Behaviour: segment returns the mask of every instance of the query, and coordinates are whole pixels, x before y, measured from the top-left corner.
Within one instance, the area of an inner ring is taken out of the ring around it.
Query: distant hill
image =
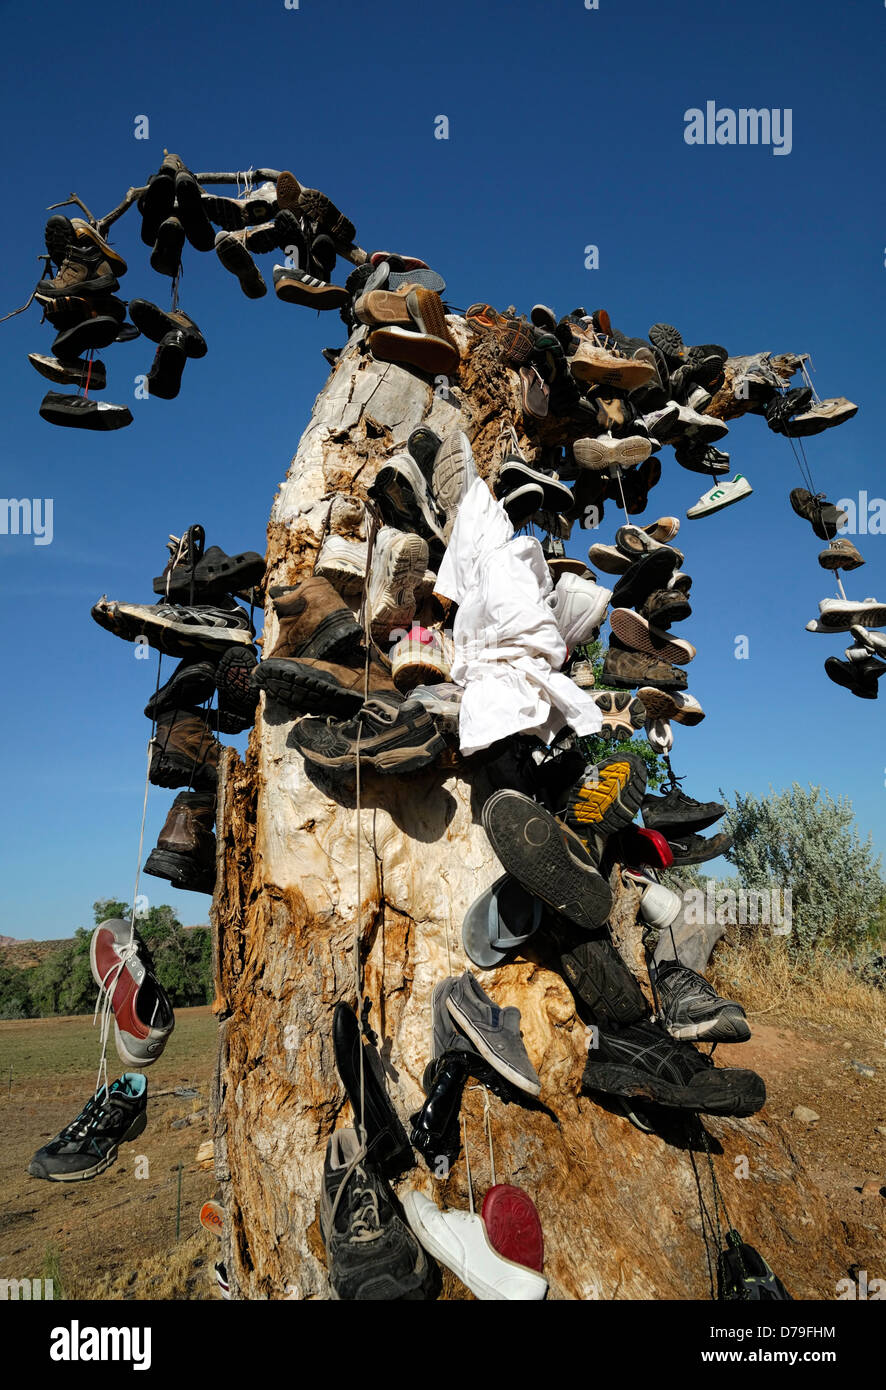
[[[17,969],[26,969],[39,965],[48,957],[69,945],[73,938],[42,940],[18,939],[10,936],[0,935],[0,958],[8,965]],[[209,930],[208,924],[196,924],[183,927],[184,931]]]

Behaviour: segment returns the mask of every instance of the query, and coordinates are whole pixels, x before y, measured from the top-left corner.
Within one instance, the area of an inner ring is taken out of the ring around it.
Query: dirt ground
[[[27,1164],[34,1151],[76,1115],[93,1089],[97,1035],[87,1017],[0,1023],[0,1278],[55,1278],[55,1296],[94,1299],[214,1299],[219,1297],[213,1278],[218,1242],[198,1225],[199,1206],[214,1193],[214,1173],[195,1164],[197,1149],[211,1135],[207,1108],[217,1028],[208,1008],[178,1011],[176,1031],[165,1053],[149,1072],[148,1130],[133,1144],[124,1146],[117,1162],[96,1180],[76,1185],[53,1184],[28,1177]],[[785,1123],[793,1149],[839,1213],[860,1266],[873,1278],[886,1276],[886,1134],[886,1060],[883,1040],[862,1028],[839,1032],[810,1020],[785,1022],[771,1013],[758,1020],[751,1016],[754,1037],[741,1048],[741,1064],[760,1071],[770,1093],[766,1112]],[[790,1118],[796,1105],[808,1106],[821,1117],[812,1125]],[[180,1235],[176,1241],[178,1165],[182,1164]],[[135,1177],[136,1156],[148,1158],[148,1176]],[[862,1196],[860,1188],[867,1179],[878,1183],[878,1195]],[[194,1098],[166,1094],[177,1087],[197,1090]],[[874,1077],[861,1074],[851,1063],[874,1067]]]

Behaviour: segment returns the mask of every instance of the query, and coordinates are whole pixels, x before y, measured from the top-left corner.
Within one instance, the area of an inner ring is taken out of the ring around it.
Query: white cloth
[[[511,734],[533,734],[547,744],[568,723],[578,735],[594,734],[602,728],[602,715],[591,696],[560,671],[568,653],[549,600],[554,586],[540,543],[534,537],[515,536],[510,520],[483,480],[477,478],[462,501],[434,589],[459,605],[453,629],[455,652],[450,679],[464,690],[459,721],[460,749],[467,755]]]

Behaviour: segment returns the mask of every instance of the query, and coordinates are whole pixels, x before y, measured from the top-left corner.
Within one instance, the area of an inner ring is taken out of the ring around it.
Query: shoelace
[[[369,1184],[365,1170],[358,1164],[354,1170],[355,1183],[353,1189],[356,1201],[349,1227],[349,1239],[363,1242],[375,1239],[382,1233],[377,1193]]]

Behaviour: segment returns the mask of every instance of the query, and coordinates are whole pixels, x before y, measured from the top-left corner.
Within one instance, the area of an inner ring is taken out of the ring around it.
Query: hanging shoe
[[[296,268],[289,269],[282,266],[273,266],[273,276],[275,292],[281,300],[323,310],[341,308],[349,302],[349,295],[347,289],[330,284]]]
[[[63,361],[55,357],[30,352],[28,359],[32,366],[45,378],[57,384],[68,384],[86,388],[87,382],[90,390],[103,390],[106,386],[106,369],[104,363],[97,359],[91,360],[76,359]]]
[[[600,849],[594,843],[595,837],[609,837],[633,822],[642,804],[647,782],[647,768],[643,760],[635,754],[625,753],[604,759],[589,771],[571,790],[562,815],[565,824],[587,848]]]
[[[277,623],[277,636],[274,645],[265,651],[263,665],[268,659],[301,658],[339,660],[359,657],[363,630],[339,594],[325,578],[315,575],[290,587],[271,588],[270,594]]]
[[[60,300],[70,296],[89,298],[96,295],[112,293],[119,288],[119,283],[110,265],[99,250],[90,245],[74,241],[67,249],[63,262],[56,276],[51,279],[43,278],[38,283],[36,296],[39,302]]]
[[[672,749],[674,740],[673,731],[668,721],[661,718],[647,718],[645,727],[647,740],[654,751],[660,755],[665,755]]]
[[[216,875],[216,840],[214,832],[216,799],[214,791],[206,792],[182,791],[174,800],[158,838],[157,845],[144,864],[144,872],[168,880],[179,889],[214,894]]]
[[[159,345],[169,333],[179,331],[183,336],[183,345],[187,356],[196,359],[204,357],[208,351],[205,339],[194,320],[181,309],[165,310],[147,300],[137,298],[129,301],[129,314],[135,327],[151,341]]]
[[[753,489],[745,477],[737,473],[733,479],[720,482],[700,497],[699,501],[687,510],[686,515],[688,519],[696,519],[713,514],[751,495]]]
[[[592,697],[603,717],[603,723],[598,736],[614,740],[627,740],[633,737],[636,731],[643,727],[647,716],[646,708],[641,697],[633,697],[627,692],[604,692],[596,692]]]
[[[862,556],[852,541],[845,537],[838,537],[830,540],[828,547],[819,553],[818,561],[822,568],[833,571],[840,570],[850,571],[863,566],[865,562]]]
[[[673,864],[677,867],[702,863],[723,855],[733,846],[733,835],[723,832],[706,840],[701,835],[693,834],[668,835],[667,841],[673,855]]]
[[[410,626],[416,610],[416,592],[422,581],[428,565],[428,544],[417,535],[396,530],[390,527],[382,527],[376,536],[366,594],[367,610],[374,639],[379,642],[385,642],[392,631]]]
[[[211,698],[216,688],[217,655],[202,653],[183,658],[167,681],[151,697],[143,710],[147,718],[154,719],[160,713],[169,709],[186,709],[204,704]]]
[[[218,712],[223,720],[236,720],[239,732],[254,725],[259,697],[252,681],[252,674],[258,664],[253,648],[234,646],[226,649],[219,659],[215,675],[215,681],[218,694]]]
[[[723,999],[703,976],[676,961],[667,961],[658,966],[654,973],[654,982],[660,1005],[659,1021],[671,1037],[684,1041],[711,1043],[739,1043],[749,1040],[751,1033],[744,1008],[737,1002]]]
[[[167,709],[157,715],[149,775],[152,784],[173,789],[184,787],[200,791],[214,791],[217,783],[217,773],[220,745],[212,734],[208,716],[191,710]]]
[[[557,952],[557,968],[575,996],[580,1018],[587,1023],[595,1023],[604,1028],[624,1028],[649,1016],[649,1006],[638,983],[611,941],[606,937],[578,940],[557,930],[553,935]]]
[[[428,1252],[451,1270],[479,1300],[538,1301],[544,1299],[548,1287],[546,1279],[536,1271],[516,1264],[498,1254],[490,1243],[482,1217],[478,1214],[454,1209],[441,1209],[423,1193],[408,1188],[403,1195],[403,1208],[412,1231]]]
[[[610,629],[615,638],[629,650],[646,654],[671,665],[685,665],[692,661],[697,654],[694,646],[686,640],[673,637],[666,629],[656,627],[646,618],[632,609],[624,608],[613,608],[609,613]]]
[[[137,207],[142,216],[141,235],[142,241],[149,246],[154,247],[160,226],[172,214],[175,198],[175,181],[178,174],[185,172],[185,167],[180,157],[175,154],[166,154],[158,172],[149,178],[145,190],[137,201]]]
[[[133,1141],[145,1131],[147,1120],[147,1080],[139,1073],[125,1073],[108,1087],[103,1087],[89,1099],[76,1119],[36,1152],[27,1168],[31,1176],[56,1182],[71,1182],[91,1179],[104,1171],[116,1161],[120,1144]]]
[[[185,337],[178,329],[165,335],[157,347],[151,367],[147,375],[147,388],[150,396],[168,400],[178,397],[183,373],[187,360]]]
[[[599,1028],[595,1047],[590,1048],[582,1081],[582,1090],[642,1098],[661,1105],[697,1113],[744,1117],[757,1113],[766,1102],[766,1090],[762,1079],[750,1070],[716,1068],[711,1058],[700,1053],[690,1044],[672,1039],[660,1024],[647,1019],[614,1033]]]
[[[174,279],[178,273],[181,265],[181,257],[185,241],[184,227],[177,217],[169,216],[162,223],[158,229],[157,236],[150,258],[151,267],[159,273]]]
[[[790,503],[796,514],[809,521],[815,534],[822,540],[829,541],[836,536],[838,529],[847,525],[849,518],[845,511],[826,501],[824,494],[813,495],[805,488],[796,488],[790,492]]]
[[[867,659],[859,661],[853,660],[842,661],[834,657],[827,658],[824,665],[828,677],[837,684],[848,689],[859,698],[868,699],[877,699],[879,691],[879,679],[886,670],[886,662],[869,655]]]
[[[686,672],[666,662],[646,654],[610,647],[605,652],[601,681],[605,685],[623,688],[652,687],[658,690],[683,690],[688,682]]]
[[[417,1239],[399,1216],[391,1189],[367,1158],[361,1159],[361,1143],[353,1128],[336,1129],[327,1142],[320,1199],[320,1228],[326,1252],[330,1282],[336,1299],[343,1301],[419,1301],[432,1297],[434,1267]]]
[[[401,531],[414,532],[432,545],[445,548],[444,523],[431,497],[422,471],[410,453],[401,452],[382,463],[369,490],[369,494],[377,504],[386,523]],[[458,459],[451,456],[455,446],[451,446],[446,455],[445,487],[441,471],[441,486],[448,500],[458,495]],[[463,458],[462,464],[467,469],[467,461]]]
[[[638,436],[630,436],[619,438],[603,435],[597,438],[587,437],[575,440],[573,444],[573,455],[576,462],[581,467],[596,471],[603,470],[615,465],[626,468],[630,468],[644,462],[652,451],[649,439]]]
[[[252,684],[289,710],[301,713],[313,713],[344,721],[357,714],[363,705],[365,685],[365,663],[362,657],[334,660],[323,658],[294,657],[284,658],[270,657],[262,660],[251,675]],[[370,659],[368,685],[369,697],[387,695],[402,700],[387,670],[376,659]],[[343,741],[338,739],[333,742],[340,752]]]
[[[406,699],[397,691],[380,692],[376,691],[364,702],[349,721],[341,721],[333,717],[319,718],[306,717],[296,721],[289,736],[289,745],[297,748],[304,758],[316,766],[353,772],[359,759],[360,766],[385,775],[406,775],[418,772],[432,765],[447,746],[431,715],[417,702]]]
[[[115,316],[104,314],[95,314],[84,318],[71,326],[59,331],[53,341],[52,352],[59,359],[67,363],[75,361],[86,352],[104,349],[114,342],[119,330],[119,324]]]
[[[101,992],[102,1002],[109,998],[115,1021],[115,1041],[118,1054],[127,1065],[141,1068],[152,1064],[162,1053],[174,1028],[174,1014],[168,998],[156,975],[151,954],[137,931],[131,933],[130,924],[120,919],[109,919],[96,927],[92,934],[90,946],[90,966],[93,979]]]
[[[816,402],[807,408],[795,414],[785,424],[783,432],[790,438],[805,437],[817,434],[848,421],[857,413],[858,407],[844,397],[839,397]]]
[[[259,269],[246,247],[243,233],[220,231],[215,238],[215,248],[217,256],[224,267],[238,278],[241,288],[246,296],[251,299],[262,298],[267,292],[267,287]],[[276,284],[276,267],[275,269],[275,288]]]
[[[198,605],[191,607],[162,602],[155,605],[138,605],[112,601],[103,595],[92,610],[92,616],[98,624],[124,640],[133,642],[144,636],[151,647],[178,658],[197,652],[213,652],[235,643],[250,647],[255,634],[247,613],[232,601],[229,607]]]
[[[539,1077],[526,1051],[520,1028],[520,1010],[513,1006],[499,1007],[486,993],[472,974],[466,970],[455,982],[446,999],[446,1006],[456,1025],[470,1040],[489,1065],[517,1089],[533,1097],[538,1097],[541,1087]]]
[[[349,1004],[338,1002],[333,1011],[332,1036],[336,1069],[343,1085],[353,1113],[356,1132],[364,1131],[367,1159],[385,1178],[396,1179],[415,1166],[415,1159],[406,1134],[387,1092],[381,1060],[377,1049],[362,1036],[357,1014]]]
[[[203,193],[193,174],[185,169],[176,175],[174,184],[175,198],[175,208],[187,239],[196,250],[206,253],[212,250],[215,242],[215,231],[206,213],[203,201]]]
[[[404,694],[410,693],[416,686],[448,681],[450,677],[454,650],[452,638],[435,630],[414,625],[408,633],[393,646],[390,653],[391,673],[397,689]]]
[[[726,807],[718,803],[701,803],[685,794],[675,780],[665,786],[663,795],[659,796],[650,793],[643,799],[642,808],[644,825],[648,828],[657,830],[670,840],[673,832],[679,835],[686,833],[695,833],[708,828],[726,814]]]
[[[265,558],[256,552],[243,552],[229,556],[217,545],[204,550],[201,544],[192,564],[187,554],[181,555],[181,544],[178,538],[172,537],[169,544],[171,558],[162,574],[153,578],[153,592],[168,597],[170,601],[190,602],[192,579],[194,603],[211,602],[224,596],[261,585],[265,571]]]
[[[44,396],[38,414],[48,422],[59,426],[103,431],[119,429],[132,423],[133,417],[128,407],[102,401],[98,402],[82,396],[73,396],[51,391]]]

